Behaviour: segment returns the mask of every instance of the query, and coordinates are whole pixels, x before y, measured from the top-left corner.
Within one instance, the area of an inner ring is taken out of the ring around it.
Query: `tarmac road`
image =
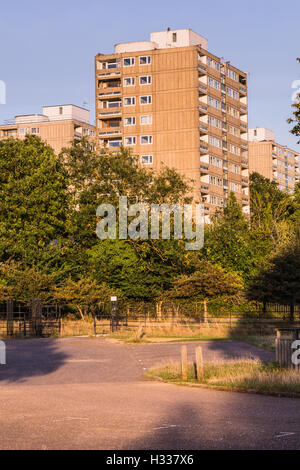
[[[300,400],[190,388],[149,381],[143,376],[143,372],[153,365],[166,360],[179,358],[181,344],[157,344],[127,345],[115,344],[103,339],[74,338],[68,339],[25,340],[7,341],[7,366],[0,366],[0,449],[95,449],[138,450],[142,449],[175,450],[212,449],[300,449]],[[257,357],[267,361],[273,359],[273,354],[242,343],[217,341],[201,343],[205,360]],[[193,353],[195,345],[188,343],[189,355]]]

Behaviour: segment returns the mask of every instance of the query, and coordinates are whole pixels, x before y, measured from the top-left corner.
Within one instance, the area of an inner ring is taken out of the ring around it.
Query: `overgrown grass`
[[[277,363],[265,363],[258,361],[234,361],[223,363],[204,363],[203,376],[197,381],[194,363],[188,365],[188,378],[187,382],[203,384],[203,385],[224,388],[229,390],[252,391],[265,392],[270,393],[274,392],[281,393],[285,392],[290,393],[300,393],[300,373],[295,370],[281,368]],[[181,368],[180,364],[174,363],[170,363],[165,365],[154,367],[147,375],[151,377],[159,377],[166,381],[177,383],[182,383]]]

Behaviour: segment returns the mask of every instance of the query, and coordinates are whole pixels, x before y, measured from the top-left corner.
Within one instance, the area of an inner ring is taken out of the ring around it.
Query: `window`
[[[121,107],[121,101],[109,101],[104,103],[104,108],[114,108]]]
[[[210,136],[209,137],[209,144],[216,147],[221,148],[222,148],[222,141],[220,139]]]
[[[239,99],[239,93],[229,87],[227,87],[227,95],[232,98],[235,99]]]
[[[139,59],[139,65],[150,65],[151,63],[151,56],[141,56]]]
[[[125,98],[124,99],[124,106],[134,106],[136,104],[136,100],[135,97],[127,97]]]
[[[152,102],[152,96],[150,95],[146,95],[148,96],[141,96],[140,99],[140,104],[143,105],[151,104]]]
[[[234,173],[239,174],[241,173],[241,169],[240,165],[233,163],[230,162],[229,165],[229,171],[233,172]]]
[[[216,196],[212,196],[214,195],[210,196],[210,202],[212,205],[222,207],[224,205],[224,201],[223,198]]]
[[[142,155],[141,158],[141,164],[147,165],[148,164],[153,164],[153,156],[151,155]]]
[[[240,130],[237,128],[231,125],[229,125],[228,128],[228,132],[233,135],[237,137],[241,136],[240,135]]]
[[[150,76],[141,76],[139,81],[140,85],[147,85],[152,83],[152,77]]]
[[[130,137],[125,137],[124,142],[125,142],[125,146],[131,146],[136,145],[136,137],[134,137],[128,136]]]
[[[133,77],[126,77],[125,79],[124,77],[123,85],[124,83],[124,87],[129,86],[135,86],[135,78]]]
[[[208,85],[216,89],[216,90],[220,90],[221,87],[220,82],[219,82],[216,80],[210,77],[208,79]]]
[[[209,178],[210,184],[221,187],[223,186],[223,178],[218,177],[214,176],[210,176],[210,180]]]
[[[210,164],[219,168],[222,168],[222,159],[218,158],[214,156],[209,156],[209,162]]]
[[[208,119],[208,124],[215,127],[220,129],[221,127],[221,121],[218,119],[211,116],[209,116]]]
[[[238,81],[238,74],[232,70],[231,69],[227,69],[226,74],[227,74],[227,78],[228,77],[235,81]]]
[[[62,115],[63,113],[63,107],[59,107],[59,114]]]
[[[152,115],[144,115],[140,117],[140,124],[143,125],[151,125],[152,123]]]
[[[28,133],[28,129],[26,128],[20,128],[19,131],[19,135],[26,135]]]
[[[230,152],[236,155],[240,155],[240,148],[234,145],[230,144],[229,145],[229,152]]]
[[[40,128],[36,127],[37,128],[31,128],[31,134],[40,134]]]
[[[148,145],[153,143],[153,137],[148,135],[144,135],[146,136],[141,136],[141,145]]]
[[[229,186],[231,191],[239,193],[241,193],[241,185],[237,183],[232,182],[231,181]]]
[[[177,33],[173,33],[172,35],[172,39],[173,43],[176,42],[177,42]]]
[[[136,123],[136,117],[128,117],[124,119],[124,126],[128,126],[135,125]]]
[[[213,68],[218,71],[220,70],[220,64],[214,60],[209,57],[207,57],[207,63],[209,67]]]
[[[221,109],[221,105],[220,101],[217,100],[211,97],[208,97],[208,105],[213,107],[219,110]]]
[[[122,145],[122,140],[109,140],[108,142],[108,146],[111,147],[121,147]]]
[[[230,106],[228,106],[227,109],[228,113],[235,118],[238,119],[240,118],[240,112],[234,108]]]
[[[125,67],[130,66],[134,66],[135,64],[135,58],[124,58],[123,61],[123,66]]]

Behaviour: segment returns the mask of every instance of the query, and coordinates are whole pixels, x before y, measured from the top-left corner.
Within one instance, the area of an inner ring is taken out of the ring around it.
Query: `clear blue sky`
[[[174,29],[191,28],[209,40],[209,50],[218,56],[223,56],[238,68],[251,73],[249,83],[249,126],[267,127],[275,131],[279,142],[298,150],[297,139],[290,134],[286,119],[291,113],[292,82],[300,79],[300,65],[295,61],[300,55],[299,29],[300,17],[300,1],[296,0],[282,2],[271,0],[240,1],[236,0],[187,0],[183,1],[173,0],[121,0],[54,0],[47,2],[39,0],[15,0],[1,5],[0,16],[0,79],[7,83],[7,105],[0,105],[0,122],[17,114],[41,112],[42,105],[72,103],[80,105],[87,101],[94,121],[94,98],[93,65],[94,55],[99,52],[108,53],[112,51],[114,43],[148,39],[150,32],[164,30],[168,27]]]

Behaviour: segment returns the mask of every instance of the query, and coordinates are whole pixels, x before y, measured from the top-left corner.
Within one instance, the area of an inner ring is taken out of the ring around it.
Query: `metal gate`
[[[61,330],[61,315],[60,308],[55,305],[43,305],[40,299],[33,299],[28,305],[9,299],[6,303],[0,304],[0,337],[48,337],[54,335],[60,334]]]

